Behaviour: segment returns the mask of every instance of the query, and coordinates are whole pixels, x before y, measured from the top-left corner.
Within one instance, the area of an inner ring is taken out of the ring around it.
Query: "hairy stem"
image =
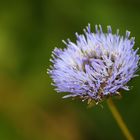
[[[112,113],[114,117],[114,118],[122,131],[122,132],[126,138],[128,140],[134,140],[134,138],[127,127],[121,116],[116,107],[111,98],[109,98],[107,102],[110,110]]]

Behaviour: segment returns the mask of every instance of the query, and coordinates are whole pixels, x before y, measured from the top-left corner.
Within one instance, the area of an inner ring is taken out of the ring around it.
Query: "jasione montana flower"
[[[69,94],[63,97],[79,97],[83,100],[92,100],[98,103],[106,97],[119,94],[120,89],[129,90],[127,84],[129,80],[136,76],[135,73],[138,68],[139,64],[139,60],[138,49],[134,50],[133,48],[134,44],[134,38],[129,38],[131,32],[127,31],[125,37],[119,35],[119,30],[117,30],[116,34],[113,34],[110,26],[107,27],[107,33],[103,33],[101,25],[95,27],[95,33],[91,33],[90,24],[84,31],[84,35],[79,35],[76,33],[77,38],[76,43],[71,42],[68,38],[67,42],[63,41],[67,47],[65,49],[61,49],[55,48],[53,52],[52,58],[51,60],[53,64],[48,72],[53,80],[53,84],[56,88],[56,92],[66,92]]]

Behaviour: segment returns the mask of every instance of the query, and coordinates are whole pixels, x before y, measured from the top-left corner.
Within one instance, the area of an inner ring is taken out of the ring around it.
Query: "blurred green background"
[[[74,101],[70,99],[62,100],[62,94],[58,94],[55,92],[50,84],[51,80],[47,74],[46,71],[50,64],[49,60],[51,55],[51,51],[56,47],[64,47],[64,44],[60,40],[70,38],[74,41],[75,37],[74,33],[77,32],[82,33],[83,28],[90,22],[94,32],[94,24],[101,24],[106,32],[106,26],[111,25],[114,32],[118,28],[120,29],[122,36],[127,28],[136,38],[136,43],[135,47],[139,47],[140,41],[140,2],[135,0],[131,1],[125,0],[74,0],[13,0],[1,0],[0,3],[0,140],[123,140],[125,139],[112,116],[105,102],[103,103],[104,109],[102,109],[98,106],[88,109],[86,104],[78,100]],[[114,100],[130,130],[136,139],[139,139],[140,135],[140,127],[139,123],[140,115],[140,93],[139,95],[140,87],[139,85],[140,79],[138,76],[128,84],[134,87],[128,92],[122,92],[123,96],[121,100]]]

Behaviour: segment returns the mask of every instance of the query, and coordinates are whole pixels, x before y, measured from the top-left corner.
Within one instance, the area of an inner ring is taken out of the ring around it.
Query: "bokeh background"
[[[91,108],[87,108],[87,104],[77,100],[74,101],[70,99],[65,100],[61,98],[63,94],[57,94],[51,85],[51,80],[47,74],[46,71],[50,64],[49,60],[54,47],[64,47],[64,44],[60,41],[63,39],[71,38],[71,40],[75,40],[74,32],[83,33],[83,28],[90,22],[94,32],[94,24],[101,24],[106,32],[106,26],[111,25],[114,33],[117,28],[119,28],[123,36],[126,29],[132,31],[131,35],[136,37],[136,43],[135,47],[140,47],[140,2],[135,0],[131,1],[125,0],[74,0],[13,0],[1,0],[0,3],[0,140],[123,140],[125,139],[112,116],[107,106],[106,102],[103,103],[104,109],[99,106]],[[122,96],[121,100],[114,99],[114,101],[121,113],[130,130],[136,139],[139,139],[140,135],[140,127],[139,123],[140,115],[140,93],[139,95],[140,87],[139,85],[140,79],[138,76],[128,84],[131,86],[131,91],[127,92],[122,92]]]

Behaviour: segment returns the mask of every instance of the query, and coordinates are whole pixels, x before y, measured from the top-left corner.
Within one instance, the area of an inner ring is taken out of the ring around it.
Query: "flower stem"
[[[134,140],[134,139],[132,135],[126,125],[121,116],[116,107],[111,98],[109,98],[107,102],[110,110],[112,113],[114,117],[114,118],[118,124],[120,128],[122,130],[122,134],[123,133],[127,140]]]

